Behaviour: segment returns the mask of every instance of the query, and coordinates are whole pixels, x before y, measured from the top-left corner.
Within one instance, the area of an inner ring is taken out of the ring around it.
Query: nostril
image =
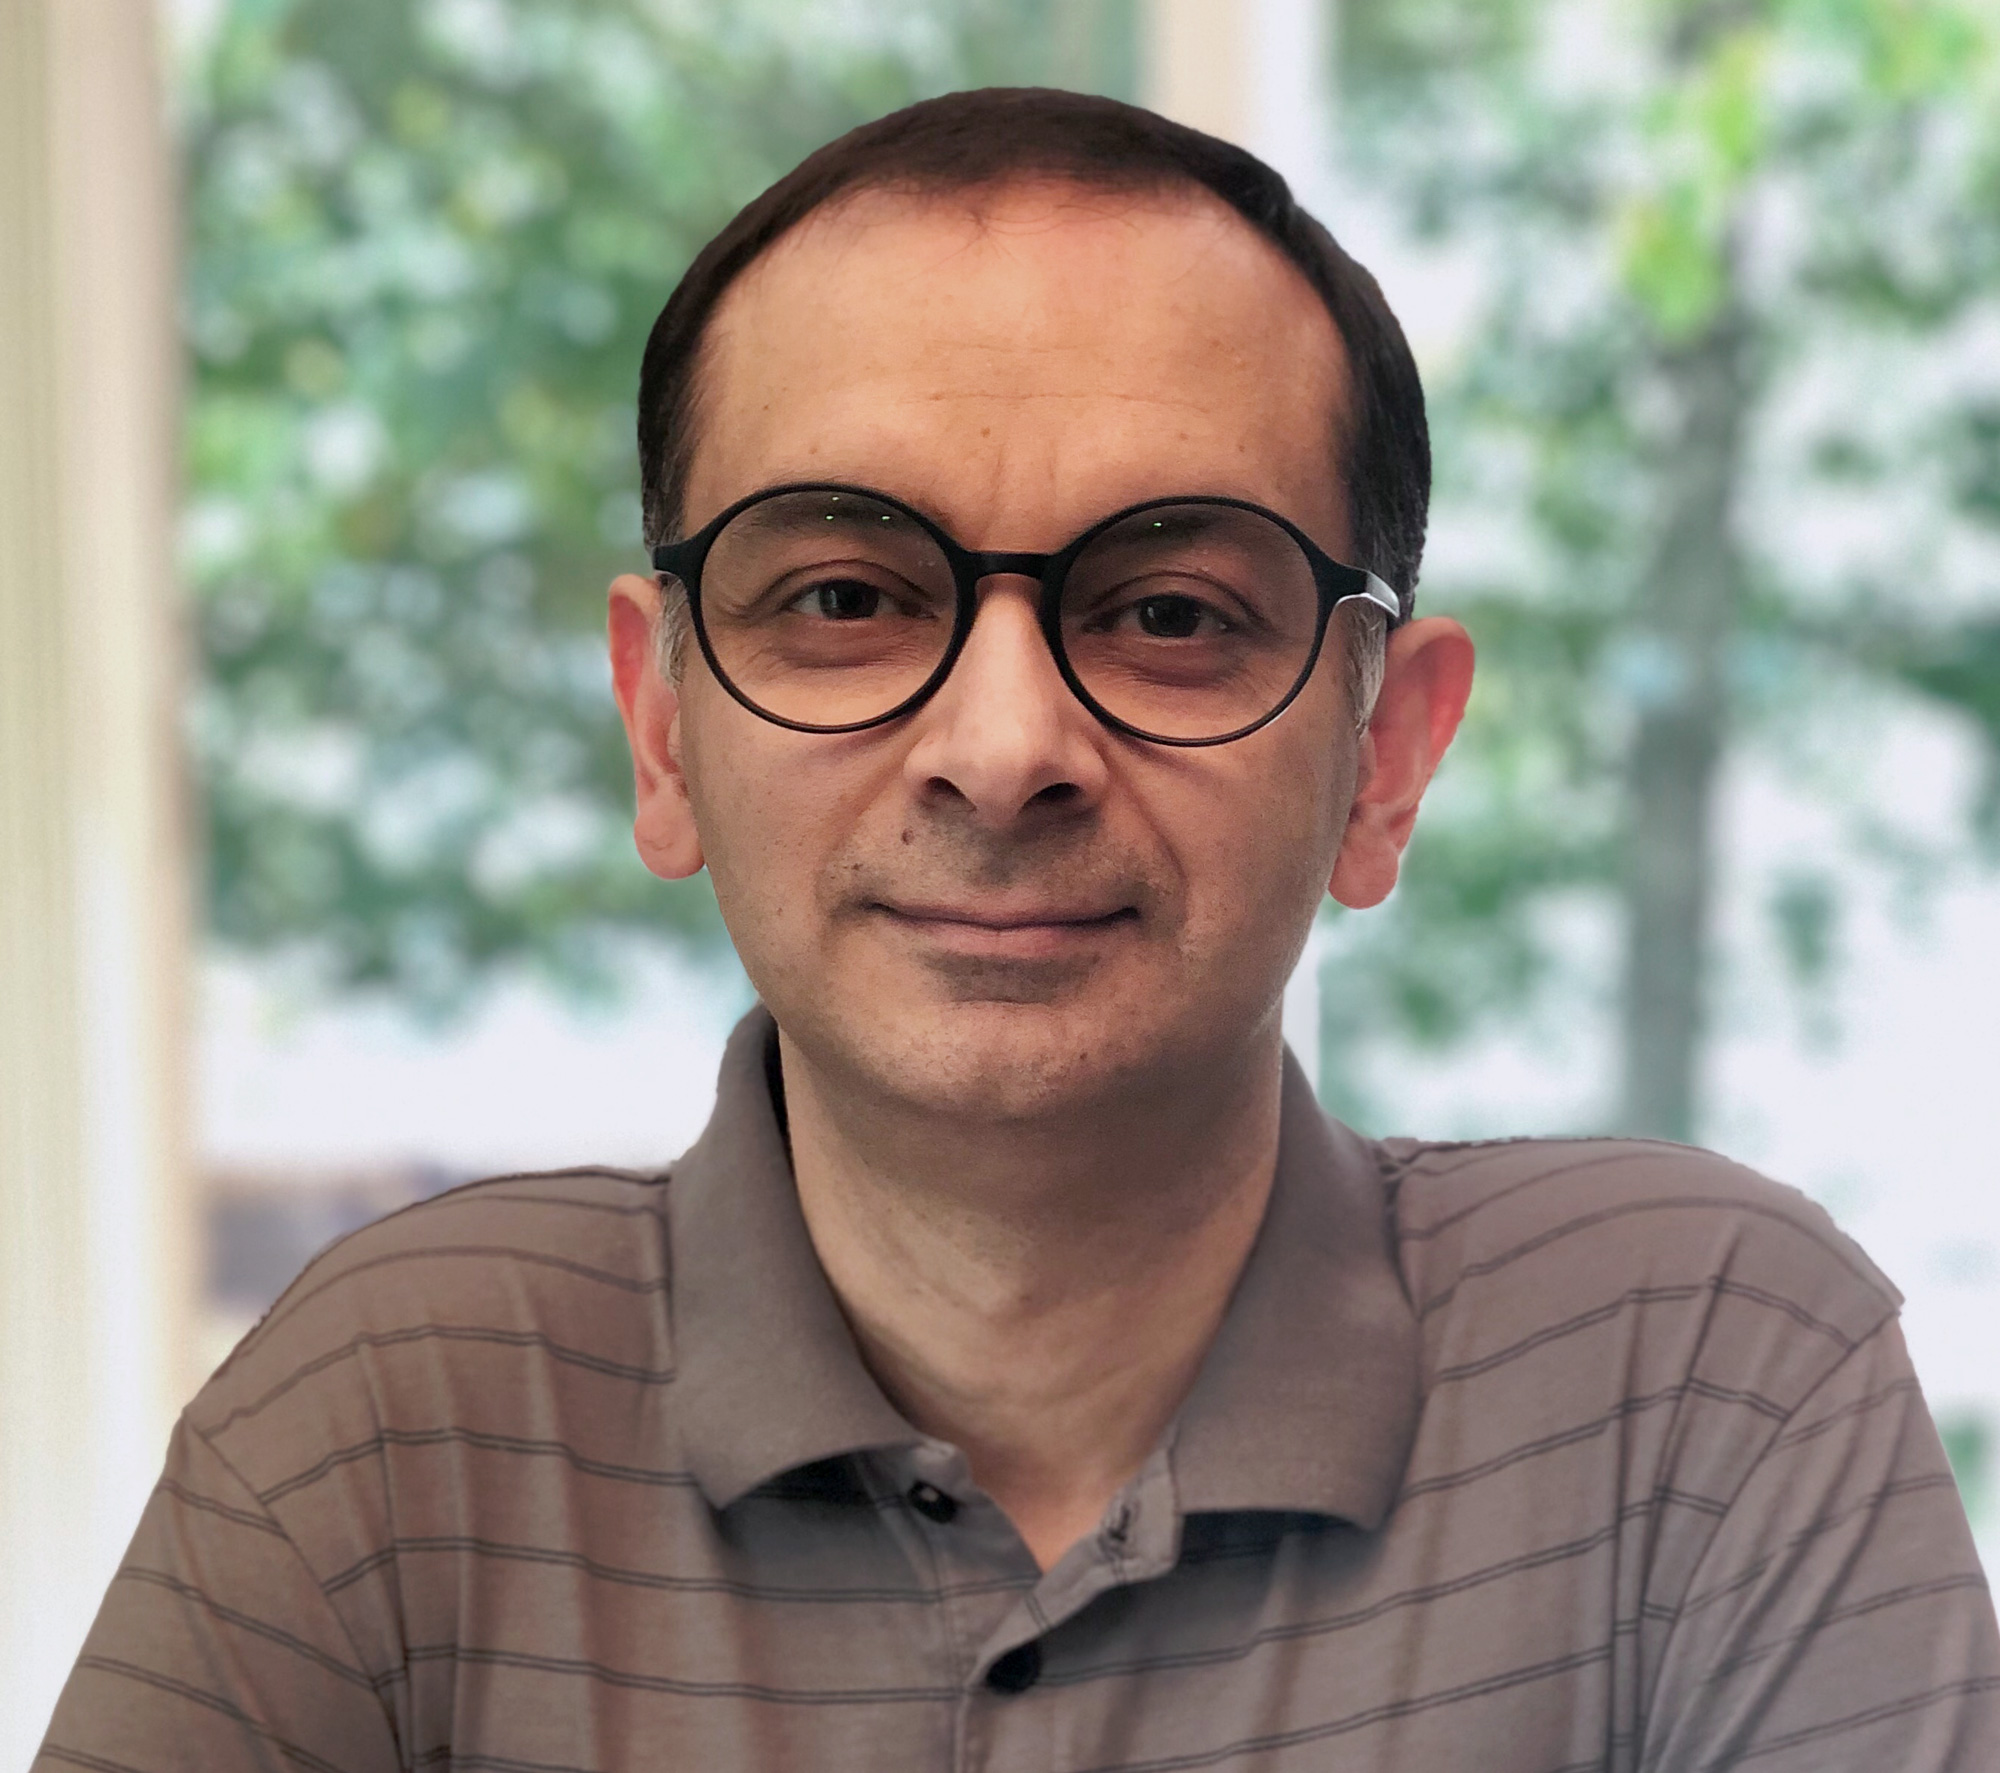
[[[1067,805],[1081,796],[1081,789],[1077,784],[1069,781],[1060,781],[1048,785],[1038,791],[1032,798],[1031,803],[1037,802],[1052,805]]]

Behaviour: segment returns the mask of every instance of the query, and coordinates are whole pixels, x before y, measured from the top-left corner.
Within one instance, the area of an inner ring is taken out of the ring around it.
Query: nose
[[[1037,620],[1035,581],[1009,577],[988,581],[968,639],[944,684],[916,715],[917,735],[904,765],[911,790],[930,802],[959,806],[978,823],[996,830],[1008,828],[1035,809],[1081,809],[1095,804],[1103,790],[1107,767],[1101,748],[1103,730],[1063,681]]]

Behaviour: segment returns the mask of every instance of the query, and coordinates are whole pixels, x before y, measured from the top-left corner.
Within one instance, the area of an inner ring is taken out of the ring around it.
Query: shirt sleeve
[[[2000,1767],[2000,1631],[1953,1478],[1893,1317],[1853,1349],[1796,1409],[1731,1500],[1675,1614],[1651,1703],[1642,1766],[1649,1773],[1702,1773],[1739,1767],[1764,1773],[1967,1773]]]
[[[33,1773],[251,1773],[399,1773],[402,1762],[383,1675],[364,1666],[338,1616],[291,1540],[246,1483],[185,1419],[174,1432],[167,1464],[53,1715]]]

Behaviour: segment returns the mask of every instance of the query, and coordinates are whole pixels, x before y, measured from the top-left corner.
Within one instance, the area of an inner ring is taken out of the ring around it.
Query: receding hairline
[[[765,245],[727,284],[704,319],[688,369],[679,501],[683,508],[709,422],[716,342],[728,333],[732,315],[789,256],[865,219],[869,208],[907,216],[914,210],[957,210],[983,231],[1004,227],[998,212],[1011,199],[1029,195],[1053,198],[1055,210],[1075,209],[1101,218],[1115,211],[1205,217],[1239,242],[1245,242],[1304,299],[1305,311],[1316,316],[1329,378],[1330,467],[1339,487],[1343,524],[1352,526],[1354,494],[1351,479],[1357,419],[1355,370],[1343,329],[1302,267],[1275,241],[1217,192],[1191,176],[1143,168],[1130,173],[1056,168],[1051,170],[1011,169],[994,177],[965,181],[896,175],[860,180],[830,196]],[[673,513],[683,528],[688,519],[684,508]]]

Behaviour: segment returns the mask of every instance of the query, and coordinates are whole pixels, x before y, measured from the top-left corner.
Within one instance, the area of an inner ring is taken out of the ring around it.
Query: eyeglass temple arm
[[[1369,601],[1385,611],[1390,627],[1398,626],[1403,619],[1402,603],[1397,593],[1383,580],[1372,572],[1357,568],[1348,568],[1359,582],[1333,599],[1335,606],[1357,599]]]

